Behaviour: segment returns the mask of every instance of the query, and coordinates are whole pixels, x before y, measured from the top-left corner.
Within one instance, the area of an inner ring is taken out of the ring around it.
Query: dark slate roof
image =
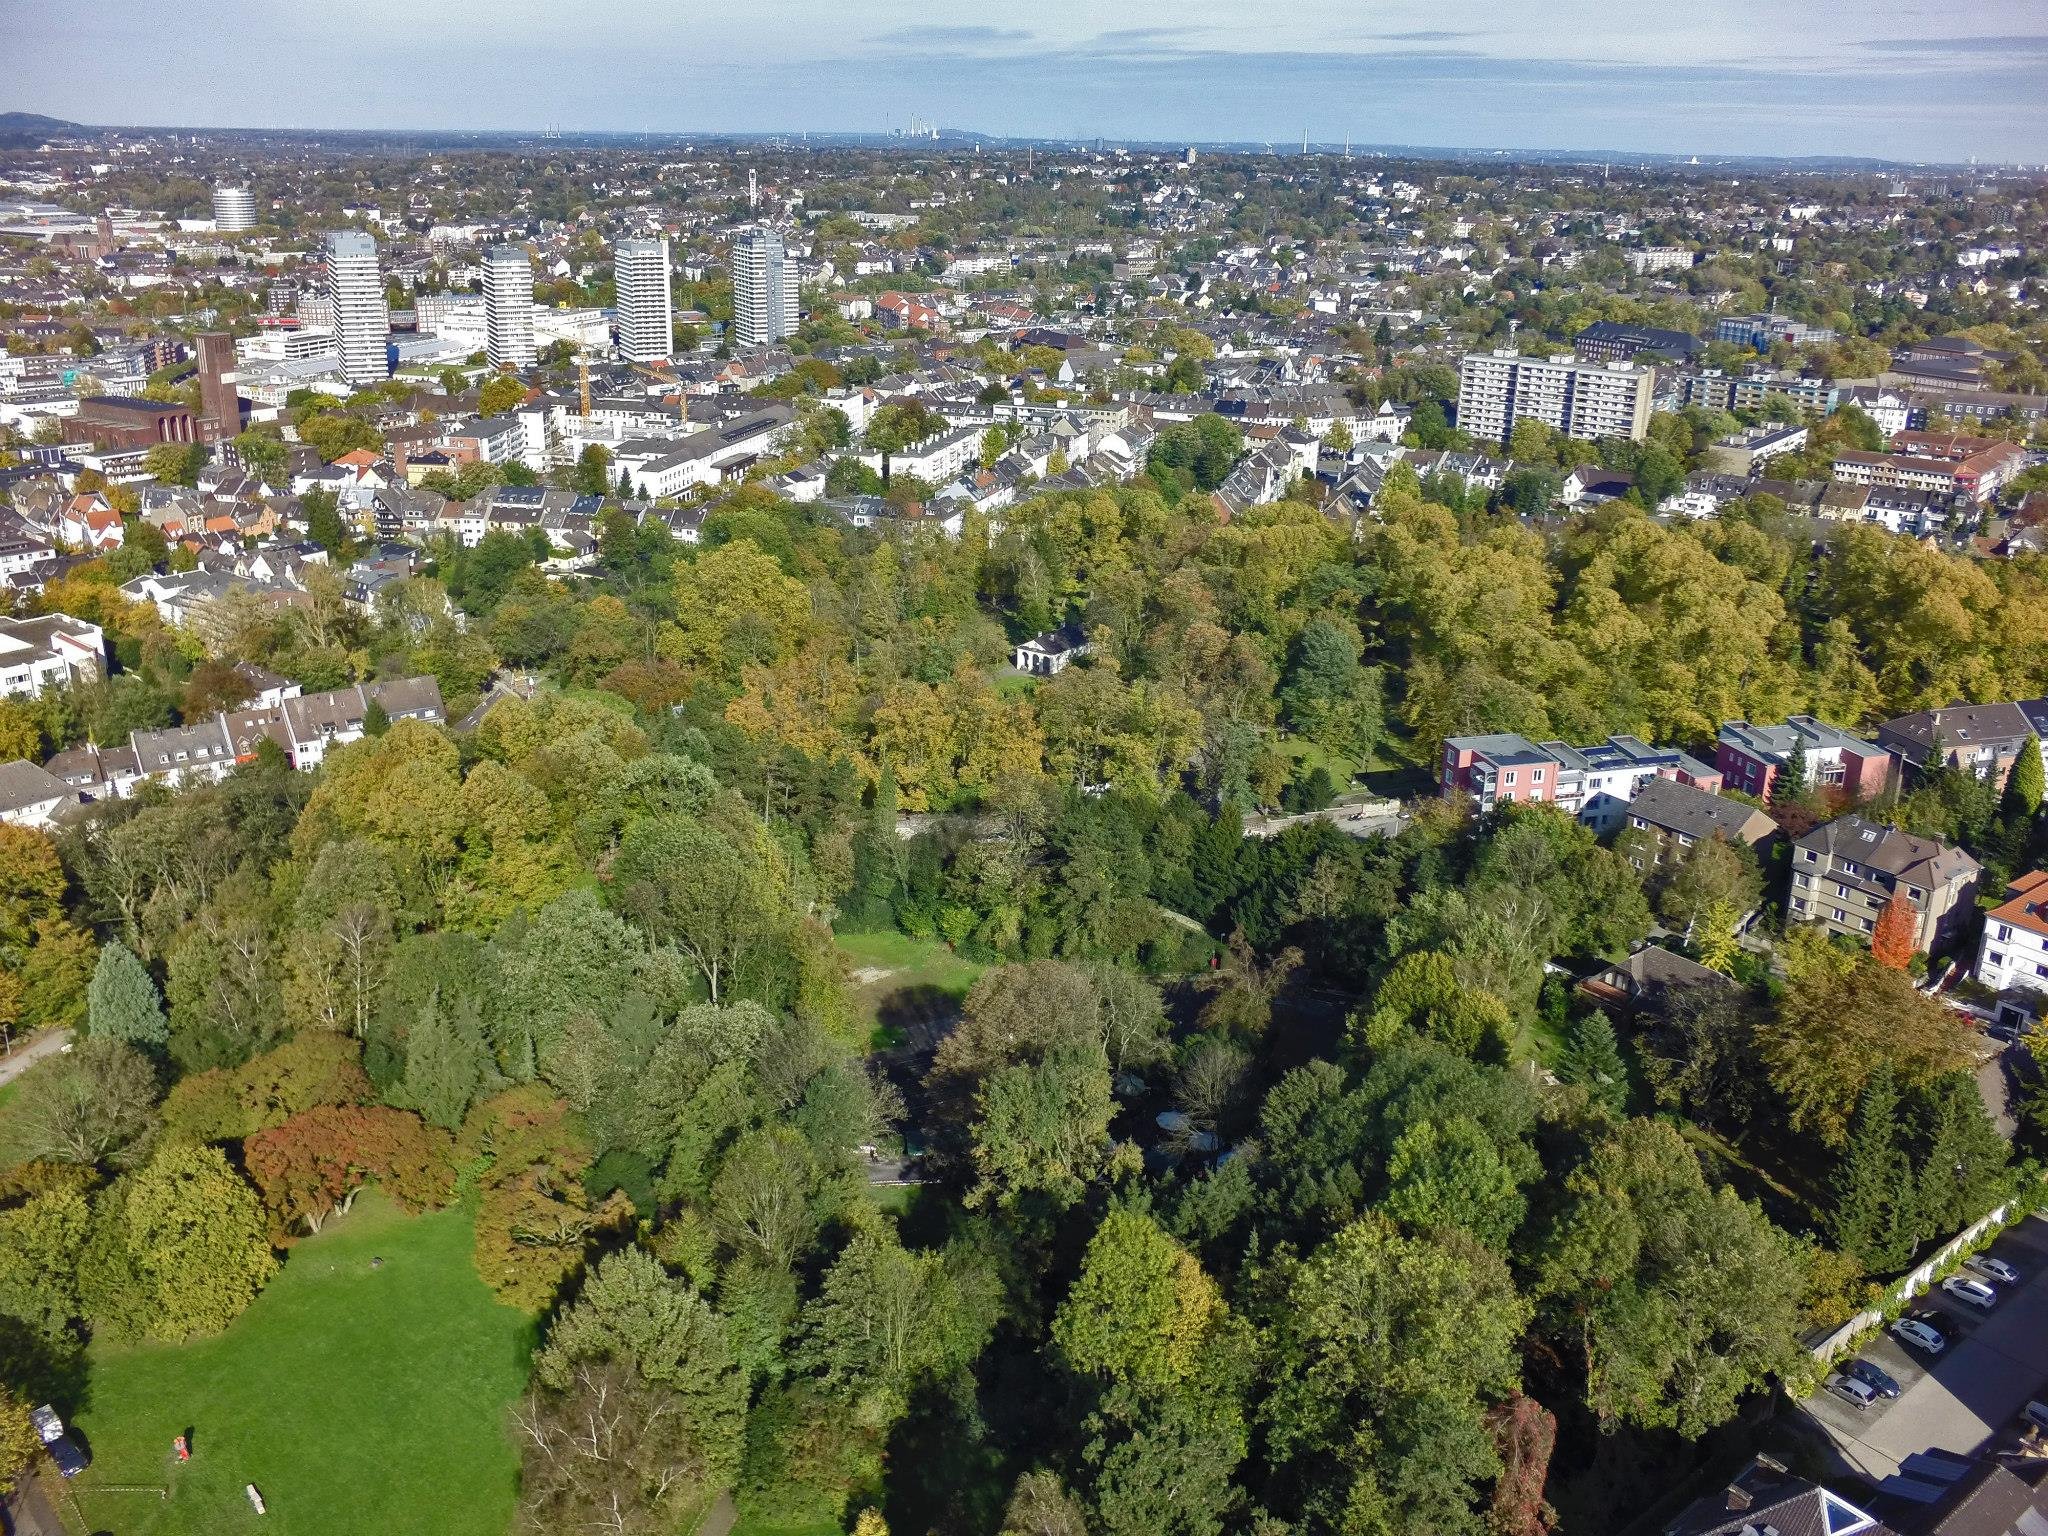
[[[1770,835],[1776,825],[1754,806],[1674,781],[1655,779],[1642,786],[1628,806],[1628,815],[1641,817],[1659,829],[1701,839],[1722,835],[1732,842],[1755,843]]]

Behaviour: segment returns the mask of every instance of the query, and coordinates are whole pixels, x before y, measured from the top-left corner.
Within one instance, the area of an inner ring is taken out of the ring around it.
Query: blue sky
[[[1968,7],[1813,0],[1486,0],[1174,0],[1044,0],[1018,7],[901,0],[754,0],[714,7],[672,0],[372,0],[0,0],[0,106],[91,122],[327,128],[531,128],[677,131],[884,130],[920,120],[996,134],[1197,140],[1341,141],[1490,148],[1614,148],[1676,153],[1869,154],[1895,159],[2048,159],[2048,0],[1981,0]]]

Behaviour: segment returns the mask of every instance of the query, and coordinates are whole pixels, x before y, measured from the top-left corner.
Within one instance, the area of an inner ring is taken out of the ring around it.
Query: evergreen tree
[[[1626,1113],[1628,1090],[1626,1069],[1612,1025],[1602,1012],[1589,1011],[1572,1025],[1556,1069],[1561,1080],[1584,1087],[1591,1096],[1618,1115]]]
[[[1906,1267],[1917,1246],[1918,1231],[1916,1182],[1900,1124],[1898,1090],[1889,1064],[1872,1072],[1859,1103],[1835,1181],[1836,1203],[1828,1222],[1829,1236],[1838,1250],[1857,1259],[1869,1273],[1884,1274]]]
[[[1943,1238],[1967,1226],[1996,1204],[2010,1150],[1988,1115],[1973,1078],[1958,1072],[1940,1079],[1915,1094],[1919,1178],[1915,1200],[1923,1237]]]
[[[2021,747],[2008,777],[2003,796],[2001,815],[2009,819],[2032,818],[2038,814],[2044,795],[2044,772],[2038,737],[2029,735]]]
[[[1809,779],[1804,741],[1802,737],[1795,744],[1784,764],[1773,777],[1770,799],[1773,805],[1791,805],[1805,801],[1811,787]]]
[[[157,987],[141,961],[123,945],[115,940],[102,948],[88,990],[88,1033],[138,1046],[162,1046],[168,1039],[168,1026]]]
[[[467,994],[458,999],[452,1009],[444,1010],[438,996],[431,998],[415,1020],[407,1037],[404,1075],[391,1097],[403,1107],[415,1109],[425,1120],[450,1130],[458,1128],[485,1075],[488,1059],[476,1000]]]

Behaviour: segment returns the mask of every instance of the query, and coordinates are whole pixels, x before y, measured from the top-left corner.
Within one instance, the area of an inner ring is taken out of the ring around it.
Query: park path
[[[722,1493],[697,1527],[696,1536],[728,1536],[737,1523],[737,1512],[730,1493]]]
[[[38,1036],[0,1060],[0,1087],[12,1081],[37,1062],[63,1050],[70,1042],[70,1032],[62,1030],[52,1030]]]

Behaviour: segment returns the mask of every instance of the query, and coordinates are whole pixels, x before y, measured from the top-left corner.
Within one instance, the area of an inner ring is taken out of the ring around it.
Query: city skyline
[[[1765,7],[1722,0],[1653,15],[1570,0],[1534,20],[1490,15],[1474,4],[1392,0],[1274,16],[1206,0],[1183,6],[1053,3],[1015,20],[957,6],[926,12],[883,0],[850,17],[810,0],[774,0],[709,31],[654,0],[618,0],[602,33],[567,34],[539,0],[507,0],[481,33],[471,11],[439,0],[365,0],[351,24],[411,44],[401,69],[392,50],[367,49],[333,70],[294,73],[290,90],[262,90],[284,59],[332,45],[316,20],[252,0],[200,0],[169,33],[136,6],[95,0],[57,12],[18,0],[0,0],[19,61],[12,107],[72,120],[185,127],[695,133],[878,132],[920,121],[993,136],[1297,143],[1301,140],[1542,151],[1597,149],[1683,155],[1861,155],[1902,160],[2048,160],[2048,96],[2037,85],[2048,51],[2048,18],[2038,0],[1995,0],[1958,19],[1928,8],[1879,13],[1816,0]],[[243,78],[232,121],[200,120],[219,98],[194,97],[183,84],[199,71]],[[83,52],[95,61],[89,75],[55,67]]]

